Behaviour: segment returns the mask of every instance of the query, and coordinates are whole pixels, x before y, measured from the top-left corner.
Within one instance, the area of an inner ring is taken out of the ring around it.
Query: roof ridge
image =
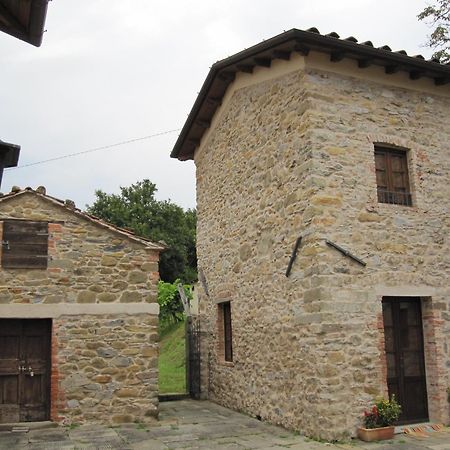
[[[0,197],[0,203],[18,196],[26,194],[33,194],[53,203],[54,204],[101,227],[124,236],[134,241],[154,250],[161,251],[165,250],[167,246],[161,243],[157,243],[148,238],[136,235],[133,231],[125,228],[114,225],[104,220],[86,212],[76,207],[74,202],[70,200],[63,200],[46,194],[45,190],[40,192],[29,187],[22,189],[15,187],[17,189],[1,196]]]

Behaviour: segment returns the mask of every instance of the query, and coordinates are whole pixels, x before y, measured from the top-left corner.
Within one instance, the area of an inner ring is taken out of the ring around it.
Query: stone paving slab
[[[441,432],[430,433],[428,437],[414,437],[406,435],[397,435],[393,440],[374,443],[364,443],[358,440],[334,444],[317,442],[275,426],[257,420],[207,401],[182,400],[174,402],[161,403],[160,421],[155,426],[138,423],[112,427],[89,425],[72,428],[63,427],[41,430],[31,430],[27,433],[0,432],[0,450],[159,450],[192,449],[215,450],[348,450],[450,450],[450,429],[446,428]]]

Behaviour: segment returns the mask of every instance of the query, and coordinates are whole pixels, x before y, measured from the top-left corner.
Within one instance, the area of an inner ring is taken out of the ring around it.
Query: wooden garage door
[[[50,358],[51,320],[32,320],[0,319],[0,423],[10,423],[49,420],[50,394]]]

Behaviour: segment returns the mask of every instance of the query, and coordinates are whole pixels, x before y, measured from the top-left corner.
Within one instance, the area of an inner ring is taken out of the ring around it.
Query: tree
[[[197,279],[196,253],[195,241],[196,237],[196,213],[195,209],[185,211],[179,206],[169,201],[159,201],[155,199],[156,185],[146,179],[128,187],[122,187],[119,195],[106,193],[100,190],[95,191],[96,199],[92,205],[87,207],[88,212],[117,226],[131,229],[137,235],[148,238],[154,241],[164,241],[169,248],[161,253],[160,263],[160,276],[162,280],[171,283],[178,279],[186,283],[191,283]]]
[[[181,321],[184,320],[184,307],[182,303],[178,289],[179,280],[176,280],[172,283],[168,283],[161,280],[158,284],[158,301],[160,308],[160,331],[163,332],[172,325]],[[186,284],[183,288],[188,299],[192,301],[192,290],[191,286]]]
[[[450,0],[435,0],[434,4],[427,6],[418,16],[419,20],[427,20],[434,29],[429,37],[428,46],[435,50],[433,58],[439,59],[441,63],[446,63],[450,62]]]

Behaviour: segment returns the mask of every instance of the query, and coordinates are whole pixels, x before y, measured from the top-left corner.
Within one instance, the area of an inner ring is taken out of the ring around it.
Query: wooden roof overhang
[[[20,152],[20,146],[15,144],[8,143],[0,140],[0,167],[5,168],[13,167],[17,166]]]
[[[0,187],[1,185],[4,168],[13,167],[17,166],[20,152],[20,146],[2,141],[0,139]]]
[[[205,131],[209,126],[216,110],[220,105],[227,88],[234,80],[237,72],[244,72],[251,73],[256,66],[270,67],[271,63],[274,59],[280,59],[289,60],[292,51],[307,56],[311,50],[328,53],[332,62],[337,62],[345,58],[354,59],[361,70],[372,65],[384,66],[386,74],[393,74],[399,71],[409,72],[409,79],[414,80],[424,77],[432,78],[437,86],[450,83],[450,63],[442,64],[435,60],[426,60],[422,55],[410,56],[404,50],[393,51],[387,46],[375,48],[370,41],[359,43],[356,38],[352,37],[341,40],[338,34],[333,32],[322,36],[315,27],[305,31],[296,29],[288,31],[215,63],[211,68],[171,153],[171,157],[181,160],[193,159],[194,153]]]
[[[42,41],[47,10],[48,0],[0,0],[0,30],[15,37],[38,47],[41,45]]]

